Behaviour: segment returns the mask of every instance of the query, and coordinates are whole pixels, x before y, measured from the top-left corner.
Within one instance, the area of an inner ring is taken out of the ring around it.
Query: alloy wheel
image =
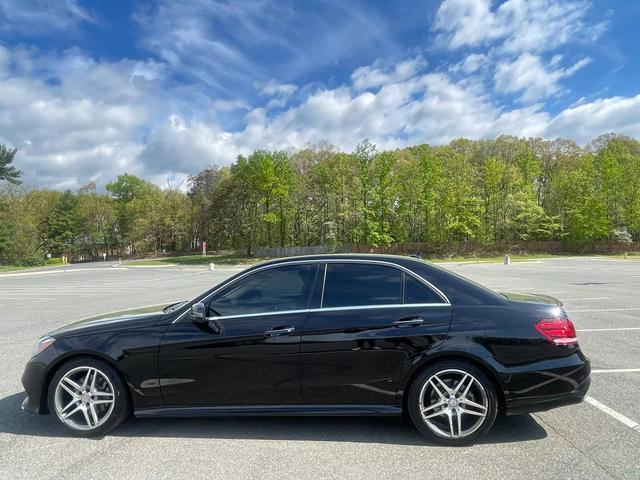
[[[445,438],[456,439],[463,438],[471,435],[481,427],[489,411],[489,398],[482,384],[470,373],[457,369],[445,369],[434,374],[423,384],[419,398],[419,410],[425,424],[437,435]]]
[[[75,430],[93,430],[108,420],[114,410],[115,400],[115,392],[112,384],[107,375],[95,367],[81,366],[72,369],[63,375],[57,383],[54,398],[55,410],[57,415],[63,423]]]

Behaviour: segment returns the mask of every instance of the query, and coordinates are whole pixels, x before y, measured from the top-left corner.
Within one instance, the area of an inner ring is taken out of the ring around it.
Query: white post
[[[504,263],[505,265],[509,265],[510,263],[510,258],[509,254],[505,254],[504,259]]]
[[[209,267],[210,271],[214,271],[215,269],[214,263],[212,262],[211,262]]]

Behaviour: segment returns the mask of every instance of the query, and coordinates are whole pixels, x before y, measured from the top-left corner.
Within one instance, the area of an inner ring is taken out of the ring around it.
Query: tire
[[[444,361],[429,366],[417,376],[410,388],[407,403],[408,410],[413,423],[420,432],[433,441],[448,445],[465,445],[471,443],[490,430],[494,423],[498,409],[498,398],[492,382],[481,370],[469,363],[461,361]]]
[[[131,404],[128,392],[118,372],[106,362],[91,357],[79,357],[71,360],[62,365],[53,376],[49,385],[47,398],[50,413],[64,430],[83,437],[102,436],[120,424],[131,414]]]

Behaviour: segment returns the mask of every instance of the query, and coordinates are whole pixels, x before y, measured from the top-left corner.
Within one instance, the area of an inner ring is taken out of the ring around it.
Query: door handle
[[[421,325],[424,321],[422,318],[418,317],[414,318],[398,320],[393,322],[393,326],[396,327],[416,326]]]
[[[280,336],[287,335],[294,332],[295,330],[296,329],[292,326],[288,326],[290,327],[280,327],[265,331],[264,334],[265,336],[270,337]]]

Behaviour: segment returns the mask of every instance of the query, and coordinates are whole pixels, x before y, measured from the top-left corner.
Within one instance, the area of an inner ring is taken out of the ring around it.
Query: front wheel
[[[469,363],[457,361],[446,361],[426,368],[414,381],[409,391],[408,408],[412,421],[421,433],[437,442],[452,445],[468,444],[491,428],[496,418],[498,407],[497,395],[492,383],[482,371]]]
[[[124,385],[117,372],[109,364],[93,358],[78,358],[65,363],[54,375],[49,386],[48,397],[49,410],[56,420],[66,429],[80,436],[98,436],[106,433],[128,417],[130,410],[130,401]]]

